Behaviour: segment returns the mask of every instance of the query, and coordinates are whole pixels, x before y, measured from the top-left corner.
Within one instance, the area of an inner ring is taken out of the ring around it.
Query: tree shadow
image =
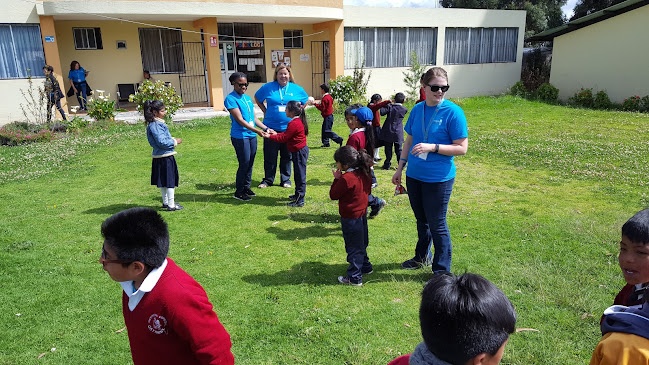
[[[291,268],[273,273],[265,273],[246,275],[241,278],[248,283],[266,286],[300,285],[305,284],[317,286],[330,285],[341,285],[337,280],[337,276],[345,276],[348,264],[343,262],[339,264],[326,264],[321,262],[310,261],[306,261],[293,265]],[[364,285],[371,285],[374,283],[400,281],[412,281],[424,283],[432,277],[432,271],[428,268],[416,270],[405,270],[401,268],[400,263],[386,263],[373,265],[373,273],[364,275],[363,280]]]
[[[304,223],[340,223],[340,216],[335,214],[323,213],[317,214],[303,213],[297,212],[299,213],[289,213],[286,215],[273,215],[266,217],[272,221],[279,221],[288,219],[289,220]]]
[[[279,202],[282,201],[287,201],[287,199],[280,199],[275,197],[261,196],[257,195],[248,201],[242,201],[238,200],[233,197],[233,193],[229,193],[227,194],[215,194],[213,201],[217,203],[225,204],[230,205],[254,205],[271,206],[275,206],[280,205]]]
[[[105,206],[89,209],[83,212],[85,214],[92,214],[111,215],[124,210],[137,207],[141,207],[150,208],[155,210],[162,209],[162,205],[161,204],[153,206],[147,206],[135,204],[113,204]]]
[[[196,189],[199,190],[217,191],[226,190],[234,190],[236,189],[236,185],[233,181],[233,183],[225,184],[218,184],[214,183],[204,184],[199,183],[195,184]]]
[[[331,186],[331,185],[333,181],[333,175],[332,178],[329,180],[322,181],[318,179],[307,179],[307,187],[310,186]]]
[[[279,227],[273,226],[266,228],[268,232],[275,235],[278,240],[293,241],[297,239],[304,239],[316,237],[325,237],[333,235],[341,235],[340,228],[338,227],[326,227],[319,225],[309,225],[311,226],[306,226],[295,228],[284,229]]]

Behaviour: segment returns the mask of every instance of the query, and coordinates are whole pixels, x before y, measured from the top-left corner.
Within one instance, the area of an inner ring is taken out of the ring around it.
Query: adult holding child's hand
[[[291,118],[286,116],[286,106],[289,101],[299,101],[302,105],[306,104],[308,100],[308,96],[302,87],[294,83],[290,68],[284,64],[280,64],[275,70],[274,81],[264,84],[255,94],[255,100],[257,104],[264,113],[264,124],[276,132],[285,132]],[[277,157],[279,152],[280,159],[279,163],[280,175],[280,186],[287,188],[291,187],[290,177],[291,175],[291,155],[288,150],[286,144],[278,143],[266,138],[265,137],[263,146],[264,158],[264,177],[258,188],[265,188],[273,185],[275,178],[277,167]]]
[[[426,98],[424,103],[416,104],[410,112],[405,129],[407,135],[403,147],[397,170],[391,179],[394,185],[401,186],[403,169],[407,163],[406,184],[411,207],[417,222],[418,239],[414,257],[401,263],[404,269],[415,269],[423,266],[428,256],[431,239],[434,247],[434,253],[432,261],[432,269],[434,273],[450,271],[452,247],[446,219],[447,209],[455,177],[454,156],[466,154],[468,146],[468,135],[466,118],[463,111],[460,107],[444,98],[449,88],[447,72],[439,67],[432,67],[421,78],[422,85],[425,89]]]

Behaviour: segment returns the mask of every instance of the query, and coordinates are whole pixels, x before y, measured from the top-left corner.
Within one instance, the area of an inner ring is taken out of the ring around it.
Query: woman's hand
[[[397,186],[401,185],[402,174],[402,170],[399,168],[397,168],[397,170],[393,176],[391,181],[392,181],[393,184]]]
[[[342,177],[342,173],[341,170],[337,169],[332,169],[332,173],[335,179],[338,179]]]
[[[418,143],[412,148],[411,153],[411,154],[417,156],[423,153],[430,152],[434,152],[435,150],[435,145],[437,144],[422,143]]]

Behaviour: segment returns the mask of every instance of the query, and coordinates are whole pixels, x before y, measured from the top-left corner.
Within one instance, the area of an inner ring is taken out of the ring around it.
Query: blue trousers
[[[454,179],[437,183],[427,183],[407,176],[406,182],[410,204],[416,219],[418,238],[414,257],[416,261],[424,262],[427,256],[431,239],[434,247],[434,253],[432,263],[433,272],[451,271],[452,244],[446,219],[448,204],[452,191]]]
[[[76,87],[77,92],[76,94],[79,105],[81,109],[87,110],[87,104],[86,106],[87,98],[87,85],[86,81],[81,83],[74,83],[75,89]]]
[[[352,283],[362,283],[362,273],[372,271],[372,266],[367,255],[367,249],[369,241],[368,234],[367,218],[365,214],[362,217],[354,219],[344,218],[341,217],[341,222],[342,232],[345,243],[345,248],[347,255],[347,262],[350,264],[347,270],[347,274]]]
[[[295,189],[296,203],[303,203],[306,191],[306,174],[307,162],[309,154],[309,149],[306,145],[305,147],[295,152],[292,152],[291,154],[293,162],[294,171]]]
[[[342,144],[343,138],[339,136],[334,132],[332,130],[334,119],[333,115],[330,115],[326,117],[325,116],[323,121],[321,135],[322,144],[327,146],[331,143],[329,141],[330,137],[335,143]]]
[[[252,172],[257,149],[257,137],[240,139],[231,137],[231,141],[236,153],[239,166],[236,175],[236,194],[240,194],[244,192],[248,189],[250,189]]]
[[[291,155],[286,146],[286,144],[274,142],[268,139],[264,139],[263,147],[264,159],[264,178],[261,180],[270,186],[274,183],[277,167],[277,157],[279,152],[280,158],[279,164],[280,176],[280,185],[290,181],[291,171]]]

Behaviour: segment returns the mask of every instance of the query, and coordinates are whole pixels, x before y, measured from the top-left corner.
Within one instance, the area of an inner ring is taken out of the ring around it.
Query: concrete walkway
[[[214,111],[214,109],[210,107],[199,107],[197,108],[182,108],[177,111],[173,117],[173,121],[176,122],[186,121],[194,119],[207,119],[219,116],[229,116],[228,111]],[[144,118],[140,112],[134,111],[127,112],[120,112],[115,115],[115,120],[122,121],[131,124],[135,124],[139,122],[143,122]]]

